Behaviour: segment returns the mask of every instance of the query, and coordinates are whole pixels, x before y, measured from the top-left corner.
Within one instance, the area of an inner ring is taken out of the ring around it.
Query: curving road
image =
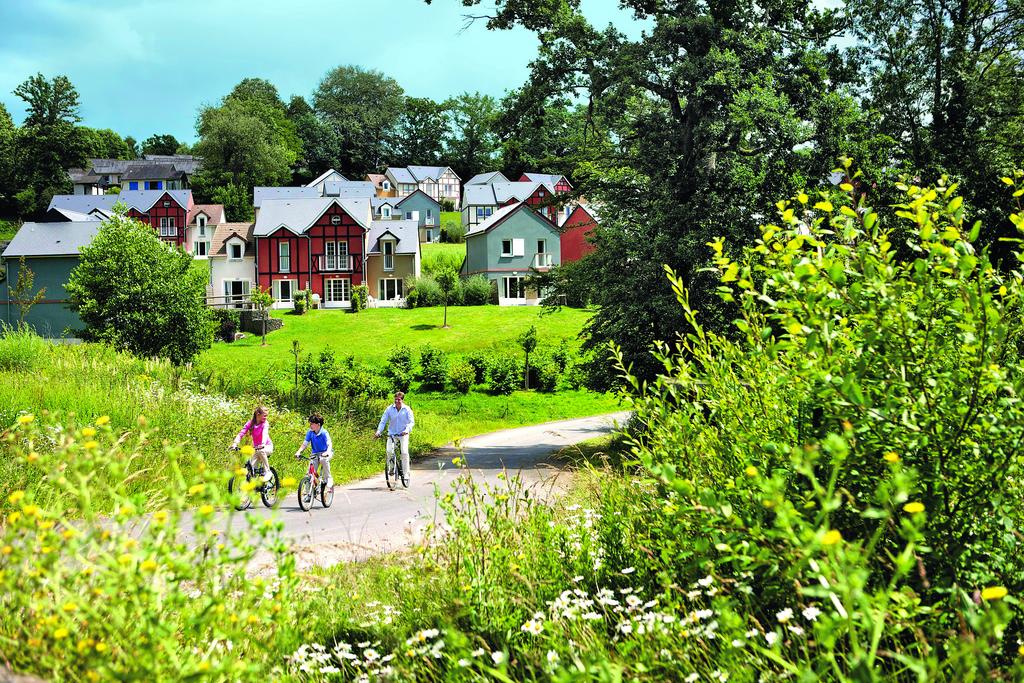
[[[424,528],[436,516],[435,485],[445,492],[457,471],[451,460],[461,454],[475,478],[497,484],[499,472],[519,474],[527,485],[549,491],[557,486],[562,467],[551,457],[565,447],[610,433],[623,424],[630,413],[622,413],[567,420],[505,430],[462,440],[458,448],[450,444],[434,455],[413,463],[410,489],[389,491],[382,475],[336,487],[333,506],[324,510],[318,500],[310,512],[303,512],[298,506],[294,489],[281,499],[278,510],[265,509],[259,503],[244,514],[261,518],[273,516],[284,522],[284,536],[292,541],[300,568],[363,559],[372,555],[401,548],[421,539]]]

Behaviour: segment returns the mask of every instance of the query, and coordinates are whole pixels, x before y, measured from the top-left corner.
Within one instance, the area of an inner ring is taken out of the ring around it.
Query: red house
[[[552,186],[557,194],[562,194],[571,191],[572,187],[568,180],[563,175],[553,174],[545,174],[528,172],[521,175],[519,182],[539,182],[548,184]]]
[[[80,215],[91,216],[95,219],[101,219],[110,215],[115,204],[122,203],[128,207],[127,215],[153,227],[161,238],[178,246],[184,245],[186,238],[187,214],[193,208],[192,190],[127,190],[117,194],[89,195],[54,195],[49,206],[48,217],[62,215],[73,217],[76,221]]]
[[[369,198],[314,197],[290,199],[264,200],[254,230],[256,241],[256,281],[258,286],[270,289],[276,301],[275,307],[291,307],[295,292],[308,288],[319,297],[324,307],[337,308],[350,306],[352,288],[365,282],[365,245],[372,218]]]
[[[577,205],[561,224],[562,231],[560,239],[561,257],[561,263],[577,261],[595,250],[595,246],[585,238],[596,226],[598,221],[593,212],[583,205]]]
[[[557,185],[543,181],[519,181],[523,182],[537,182],[536,186],[529,195],[522,199],[513,196],[499,205],[503,207],[524,201],[539,214],[556,224],[559,212],[559,203],[555,198],[568,190],[558,190]],[[556,191],[552,192],[551,187],[555,187]]]

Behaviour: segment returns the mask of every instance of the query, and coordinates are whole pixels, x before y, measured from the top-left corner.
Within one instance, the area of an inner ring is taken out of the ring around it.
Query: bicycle
[[[402,465],[401,450],[401,435],[388,435],[387,439],[391,442],[393,446],[391,454],[386,457],[385,478],[389,490],[394,490],[399,480],[401,481],[403,488],[408,488],[409,484],[409,478]]]
[[[309,468],[307,474],[301,481],[297,490],[299,507],[304,511],[309,511],[312,507],[315,494],[319,490],[319,497],[324,508],[329,508],[333,502],[334,494],[334,487],[328,487],[322,476],[322,462],[320,454],[312,454],[309,458]]]
[[[236,510],[243,511],[252,506],[251,492],[258,492],[265,507],[272,507],[276,504],[279,486],[279,477],[275,468],[270,467],[270,480],[264,480],[265,473],[262,465],[254,466],[252,457],[244,463],[245,485],[255,479],[260,483],[254,487],[245,486],[241,480],[242,474],[236,470],[235,475],[230,478],[228,484],[228,493],[233,493],[237,490],[242,496],[239,503],[235,505]],[[254,450],[260,452],[262,446]],[[231,450],[238,450],[236,447]]]

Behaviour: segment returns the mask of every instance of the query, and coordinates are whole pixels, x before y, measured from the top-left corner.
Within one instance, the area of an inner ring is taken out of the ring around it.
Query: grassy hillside
[[[439,243],[426,243],[421,245],[422,259],[421,267],[424,272],[429,272],[433,270],[433,264],[441,260],[460,263],[465,256],[465,244]]]

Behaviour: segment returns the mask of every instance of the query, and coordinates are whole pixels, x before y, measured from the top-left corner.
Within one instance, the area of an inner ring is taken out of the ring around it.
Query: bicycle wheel
[[[386,481],[389,490],[394,490],[397,482],[396,473],[396,458],[393,456],[387,456],[386,461],[385,473]]]
[[[300,482],[297,493],[299,506],[304,511],[309,511],[312,506],[314,494],[313,489],[313,484],[311,476],[307,475]]]
[[[329,508],[333,502],[334,496],[334,486],[328,487],[325,481],[321,486],[321,490],[320,494],[321,502],[324,508]]]
[[[398,460],[397,467],[398,472],[400,477],[403,488],[407,489],[409,486],[409,476],[404,467],[400,458],[396,456],[396,460]]]
[[[252,504],[251,493],[246,485],[250,481],[252,474],[251,465],[247,462],[244,467],[244,473],[240,474],[237,469],[228,482],[228,491],[233,494],[238,493],[240,497],[239,501],[235,505],[235,509],[239,511],[243,511],[249,508]]]
[[[263,503],[266,507],[273,507],[277,501],[279,482],[278,475],[274,467],[269,468],[270,479],[262,484],[261,496]]]

